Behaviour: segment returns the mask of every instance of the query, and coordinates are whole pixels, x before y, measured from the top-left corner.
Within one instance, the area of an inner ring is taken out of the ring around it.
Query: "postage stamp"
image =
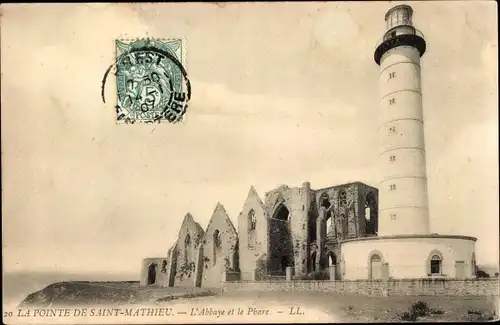
[[[115,70],[117,93],[116,118],[118,123],[158,123],[166,121],[172,123],[180,122],[186,113],[190,96],[190,85],[185,68],[183,66],[185,52],[182,39],[149,39],[121,40],[116,40],[116,59]]]

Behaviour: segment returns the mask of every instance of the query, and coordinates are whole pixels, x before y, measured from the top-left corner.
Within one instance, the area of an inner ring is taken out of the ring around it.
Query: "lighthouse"
[[[344,240],[341,244],[341,276],[343,280],[435,279],[466,279],[475,277],[475,243],[477,239],[469,236],[431,233],[430,229],[429,218],[424,130],[424,117],[422,103],[421,70],[421,59],[426,51],[426,42],[422,33],[416,29],[413,23],[413,9],[407,5],[397,5],[385,13],[385,32],[377,44],[374,53],[374,61],[380,67],[378,79],[379,94],[378,103],[379,172],[380,172],[379,190],[378,235]]]
[[[374,56],[375,62],[380,66],[379,85],[380,92],[379,157],[379,170],[381,174],[379,185],[379,235],[412,234],[429,234],[429,220],[426,167],[421,81],[421,57],[425,54],[426,46],[423,34],[414,27],[412,21],[413,9],[407,5],[398,5],[389,10],[385,15],[386,31],[376,49]]]

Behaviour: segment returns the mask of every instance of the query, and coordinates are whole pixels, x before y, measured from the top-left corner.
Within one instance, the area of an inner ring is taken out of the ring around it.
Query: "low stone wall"
[[[499,296],[499,279],[494,279],[478,279],[464,280],[442,279],[409,279],[382,281],[244,281],[224,282],[222,285],[222,292],[245,291],[293,291],[297,292],[304,291],[326,292],[349,293],[377,296],[399,296],[403,295],[416,296],[442,295],[453,296]]]

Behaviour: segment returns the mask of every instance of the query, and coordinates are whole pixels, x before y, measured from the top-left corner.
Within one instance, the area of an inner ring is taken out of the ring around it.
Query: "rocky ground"
[[[276,304],[292,306],[303,306],[314,313],[331,315],[331,322],[401,322],[405,321],[420,322],[476,322],[498,320],[498,297],[459,297],[437,296],[422,296],[418,297],[412,296],[372,297],[346,294],[303,292],[263,292],[261,293],[225,293],[209,298],[231,301],[241,300],[249,302],[257,300],[268,305]]]
[[[19,305],[20,308],[27,307],[41,307],[50,308],[65,306],[109,305],[136,304],[154,304],[158,301],[165,301],[183,297],[188,298],[199,296],[204,296],[213,295],[214,290],[202,288],[182,288],[178,287],[170,288],[164,288],[151,286],[145,287],[140,287],[138,282],[99,282],[74,281],[70,282],[60,282],[50,285],[43,289],[28,295]]]
[[[271,313],[283,321],[292,322],[324,321],[333,322],[400,322],[405,321],[430,322],[467,321],[465,322],[490,321],[498,319],[498,297],[479,297],[407,296],[373,297],[345,294],[310,292],[246,292],[222,293],[216,289],[192,288],[171,288],[139,287],[138,282],[60,282],[49,286],[28,296],[18,307],[35,307],[54,308],[60,306],[113,305],[133,304],[170,305],[174,302],[190,308],[195,305],[200,308],[206,306],[244,308],[248,320],[252,319],[252,315],[266,309],[271,309]]]

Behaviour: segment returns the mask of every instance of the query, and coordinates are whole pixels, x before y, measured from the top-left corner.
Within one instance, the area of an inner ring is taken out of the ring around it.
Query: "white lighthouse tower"
[[[375,51],[375,62],[380,65],[379,85],[380,89],[380,124],[379,133],[380,147],[379,166],[382,175],[379,186],[379,235],[408,234],[429,234],[429,221],[423,115],[422,102],[420,57],[425,53],[426,45],[423,35],[413,26],[412,19],[413,11],[411,7],[406,5],[399,5],[389,10],[385,17],[387,30]]]
[[[424,133],[424,117],[422,105],[421,66],[421,58],[426,50],[426,43],[422,33],[415,28],[412,21],[413,11],[409,5],[396,5],[385,14],[386,30],[382,38],[377,44],[374,55],[375,62],[380,66],[379,81],[380,94],[379,129],[380,150],[379,155],[379,168],[381,175],[379,187],[378,236],[347,239],[341,243],[341,274],[343,280],[384,280],[410,278],[441,278],[462,279],[475,277],[475,238],[467,236],[430,233]]]

